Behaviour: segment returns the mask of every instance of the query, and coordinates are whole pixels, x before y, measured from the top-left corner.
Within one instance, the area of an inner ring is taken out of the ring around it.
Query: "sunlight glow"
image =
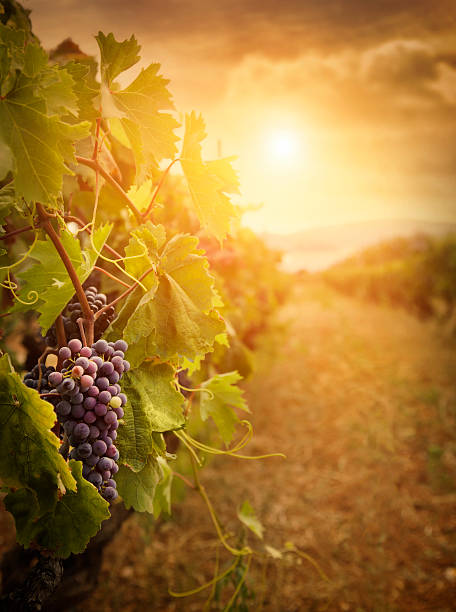
[[[269,156],[270,155],[277,160],[289,161],[296,155],[298,154],[300,146],[300,141],[298,136],[294,131],[282,129],[283,130],[275,130],[269,134],[266,145]]]

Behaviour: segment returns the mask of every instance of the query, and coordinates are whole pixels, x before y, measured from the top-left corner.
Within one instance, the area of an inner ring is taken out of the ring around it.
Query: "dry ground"
[[[244,609],[283,612],[336,610],[360,612],[456,610],[456,344],[443,336],[432,324],[420,322],[403,312],[359,304],[316,284],[298,287],[289,303],[282,309],[275,329],[263,339],[256,373],[246,386],[256,436],[248,447],[252,455],[279,450],[287,453],[287,460],[243,461],[231,458],[216,459],[200,475],[227,530],[237,530],[236,509],[242,499],[249,499],[265,526],[265,542],[281,550],[288,541],[310,557],[330,581],[325,580],[310,561],[293,553],[285,553],[282,560],[254,561],[247,584],[254,597]],[[185,499],[176,504],[173,520],[156,523],[140,515],[127,522],[106,552],[100,586],[93,598],[79,607],[77,612],[201,611],[209,591],[184,599],[173,599],[166,590],[187,590],[212,578],[218,541],[203,502],[196,492],[189,490]],[[211,609],[222,610],[234,589],[227,585]],[[221,569],[226,567],[230,557],[221,554]],[[261,548],[261,542],[252,535],[251,544]]]

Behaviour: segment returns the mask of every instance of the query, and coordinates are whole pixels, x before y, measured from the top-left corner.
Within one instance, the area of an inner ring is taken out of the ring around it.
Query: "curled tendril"
[[[189,388],[184,386],[177,381],[175,381],[178,388],[178,390],[183,390],[194,393],[195,392],[204,392],[209,394],[209,399],[214,399],[215,397],[214,393],[211,390],[200,387],[196,388]]]
[[[35,246],[38,239],[38,235],[36,231],[35,234],[33,242],[29,249],[27,251],[19,260],[12,264],[5,266],[0,266],[0,270],[8,270],[8,276],[10,270],[18,266],[19,265],[29,257]]]
[[[226,455],[249,460],[270,458],[271,457],[278,457],[287,458],[283,453],[270,453],[262,455],[252,456],[237,454],[237,451],[241,450],[249,441],[253,433],[251,425],[248,421],[242,421],[241,423],[245,425],[248,423],[249,429],[247,433],[237,445],[231,449],[223,450],[208,446],[194,439],[188,434],[183,431],[178,432],[174,432],[182,441],[187,447],[191,446],[196,449],[210,454],[221,455]]]
[[[10,290],[15,300],[24,305],[29,306],[35,304],[39,298],[39,294],[34,290],[28,291],[26,298],[30,301],[26,301],[22,299],[17,295],[16,291],[18,288],[18,284],[10,280],[10,272],[8,269],[8,279],[0,283],[0,286],[6,289]]]
[[[191,596],[192,595],[202,591],[207,588],[213,585],[223,578],[231,573],[235,568],[239,561],[238,556],[234,561],[228,569],[216,576],[208,582],[194,589],[184,592],[175,592],[171,590],[168,590],[168,593],[172,596],[176,598]]]

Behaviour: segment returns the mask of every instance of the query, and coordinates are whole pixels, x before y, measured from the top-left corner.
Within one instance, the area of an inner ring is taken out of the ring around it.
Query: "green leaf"
[[[23,73],[28,77],[35,77],[46,67],[48,59],[47,55],[43,48],[37,43],[28,43],[25,48],[24,58]]]
[[[185,131],[181,156],[181,164],[188,183],[191,196],[196,212],[201,224],[221,242],[230,231],[231,223],[238,216],[238,212],[225,193],[239,193],[239,184],[237,176],[231,164],[234,158],[227,158],[209,162],[203,162],[201,152],[201,142],[206,136],[204,122],[200,114],[198,118],[194,112],[186,116]]]
[[[14,89],[9,92],[7,96],[0,100],[0,136],[11,151],[14,161],[16,193],[28,201],[39,201],[45,204],[54,204],[62,188],[62,178],[64,174],[73,174],[66,164],[74,161],[74,142],[88,136],[90,124],[86,123],[71,125],[64,122],[56,115],[49,116],[46,98],[37,94],[37,80],[21,75],[18,80]],[[61,91],[65,88],[68,98],[73,97],[69,81],[61,84]],[[55,96],[54,89],[51,96]]]
[[[144,363],[140,368],[131,370],[125,374],[122,380],[122,387],[128,398],[128,402],[124,408],[125,413],[122,424],[118,431],[117,445],[120,456],[120,463],[127,465],[137,472],[143,469],[150,454],[160,452],[154,437],[153,433],[179,429],[183,427],[185,421],[183,413],[183,397],[176,389],[174,383],[174,370],[169,364],[162,364]]]
[[[157,460],[161,469],[161,477],[155,491],[155,495],[153,504],[154,508],[154,517],[158,518],[162,512],[169,515],[171,514],[171,492],[173,477],[173,472],[169,465],[164,458],[158,456]]]
[[[243,378],[236,371],[223,374],[216,375],[202,384],[201,388],[210,392],[208,393],[201,393],[200,408],[201,418],[205,421],[210,416],[214,421],[225,444],[228,444],[232,439],[239,419],[232,407],[234,407],[249,412],[248,407],[242,395],[244,391],[235,385]]]
[[[97,38],[101,54],[103,115],[108,118],[118,117],[135,156],[137,176],[144,178],[158,168],[158,164],[161,160],[174,158],[177,152],[176,143],[178,139],[173,130],[180,125],[170,114],[161,111],[174,109],[167,86],[169,81],[158,74],[160,64],[152,64],[142,70],[133,82],[123,90],[113,80],[122,72],[135,64],[139,58],[137,54],[140,48],[133,37],[122,42],[116,41],[111,33],[107,37],[100,32]],[[144,173],[142,168],[146,166]]]
[[[101,58],[100,64],[102,79],[109,87],[115,78],[124,71],[133,66],[139,61],[140,57],[138,54],[141,48],[133,34],[129,40],[120,42],[116,41],[112,33],[106,35],[100,31],[95,38],[99,46]]]
[[[79,111],[78,116],[80,121],[88,120],[92,121],[99,115],[94,105],[94,100],[100,93],[100,85],[95,77],[97,69],[96,62],[91,58],[87,58],[76,61],[72,61],[65,64],[66,71],[72,76],[74,83],[73,90],[77,98],[77,104]]]
[[[214,278],[208,273],[208,261],[196,247],[198,242],[195,237],[183,235],[174,236],[162,249],[158,254],[165,236],[156,227],[153,231],[144,227],[135,233],[126,250],[128,256],[146,254],[135,259],[127,260],[126,265],[128,271],[137,277],[152,265],[157,267],[159,284],[157,288],[157,278],[152,274],[144,281],[150,290],[142,296],[131,296],[120,313],[119,318],[113,324],[114,334],[123,336],[130,346],[129,359],[135,368],[147,358],[157,356],[163,361],[185,357],[192,361],[212,350],[215,338],[226,329],[219,315],[212,307],[216,295],[213,288]]]
[[[18,542],[26,547],[33,545],[50,552],[58,557],[66,558],[71,554],[78,554],[84,551],[91,538],[100,530],[102,522],[110,517],[109,504],[103,499],[94,486],[82,477],[82,462],[71,460],[70,465],[71,471],[77,483],[77,492],[68,492],[58,501],[53,510],[38,518],[37,513],[37,505],[32,492],[22,489],[8,494],[5,500],[5,507],[15,517]]]
[[[51,240],[47,237],[45,241],[37,241],[30,257],[39,262],[16,276],[26,284],[22,289],[23,294],[31,297],[30,292],[38,293],[39,301],[29,306],[25,306],[18,303],[12,311],[20,311],[32,308],[41,314],[39,322],[43,330],[47,330],[54,322],[74,294],[75,290],[67,271]],[[111,224],[107,224],[98,228],[93,235],[93,240],[96,250],[92,248],[82,251],[79,240],[67,231],[62,232],[60,239],[76,271],[81,284],[87,279],[91,272],[101,250],[112,228]]]
[[[40,399],[38,392],[25,386],[12,368],[7,354],[0,358],[0,477],[3,483],[10,487],[25,487],[35,492],[41,512],[56,504],[59,490],[75,490],[76,483],[70,472],[66,463],[58,451],[60,443],[57,437],[50,431],[56,420],[54,409],[50,403]]]
[[[244,501],[242,505],[237,514],[240,521],[254,533],[259,539],[263,539],[263,534],[264,528],[260,521],[257,518],[254,510],[248,501]]]
[[[161,468],[155,456],[149,455],[145,465],[139,472],[135,472],[128,467],[123,465],[119,465],[119,470],[116,476],[117,489],[124,502],[127,509],[131,507],[136,511],[154,513],[154,500],[156,487],[161,478],[162,472]]]

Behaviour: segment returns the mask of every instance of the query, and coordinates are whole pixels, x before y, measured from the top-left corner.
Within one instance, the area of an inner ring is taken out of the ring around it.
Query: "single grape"
[[[63,417],[68,416],[71,412],[72,407],[70,403],[68,401],[62,400],[57,404],[56,409],[57,414]]]
[[[112,397],[110,393],[106,390],[105,391],[101,391],[97,399],[99,403],[108,404],[111,400]]]
[[[75,361],[75,366],[79,366],[83,368],[84,372],[86,370],[89,365],[89,360],[87,357],[79,356]],[[87,348],[89,347],[85,347],[83,348]]]
[[[114,349],[117,350],[122,351],[125,353],[128,349],[128,345],[124,340],[120,339],[114,343]]]
[[[109,444],[106,452],[106,456],[112,459],[116,455],[117,451],[117,449],[112,443],[110,446]]]
[[[104,377],[105,376],[107,377],[114,372],[114,365],[109,361],[103,363],[103,364],[99,369],[99,375]]]
[[[115,371],[110,374],[108,378],[110,384],[115,384],[119,381],[120,377],[120,376],[119,372]]]
[[[89,426],[85,423],[79,423],[74,427],[73,432],[73,436],[77,439],[81,441],[83,441],[87,439],[89,435],[90,431]]]
[[[86,410],[93,410],[97,402],[96,398],[90,396],[86,396],[84,400],[83,405]]]
[[[109,458],[105,456],[102,456],[98,462],[96,467],[99,472],[110,471],[112,467],[113,463],[112,459]]]
[[[55,372],[50,373],[48,379],[49,383],[53,386],[56,387],[61,383],[63,379],[63,375],[59,372],[57,371],[53,371]]]
[[[89,430],[90,428],[89,439],[96,440],[100,435],[100,430],[94,425],[90,425]]]
[[[100,339],[92,345],[92,349],[93,348],[100,354],[105,354],[109,347],[108,342],[107,344],[106,340]]]
[[[89,347],[86,346],[81,348],[80,353],[81,357],[83,357],[90,358],[92,353],[92,349]]]
[[[92,453],[85,461],[85,463],[91,467],[95,467],[98,462],[100,458],[100,457]]]
[[[70,348],[65,346],[66,347],[61,347],[59,350],[59,356],[60,360],[63,360],[70,359],[72,354]]]
[[[84,395],[80,392],[75,393],[77,394],[72,395],[70,399],[70,403],[74,405],[75,404],[81,404],[84,400]]]
[[[115,500],[117,498],[118,494],[117,490],[115,488],[108,486],[102,491],[102,495],[106,501],[111,502]]]
[[[118,407],[120,408],[114,408],[113,410],[115,413],[118,419],[122,419],[124,416],[124,411],[122,407]]]
[[[77,365],[73,367],[71,374],[73,378],[79,378],[84,374],[84,370],[81,366]]]
[[[118,396],[121,399],[122,403],[121,405],[124,406],[127,402],[127,396],[123,393],[119,393]]]
[[[101,486],[102,482],[102,478],[101,474],[95,471],[93,471],[88,475],[87,480],[97,487],[97,488]]]
[[[106,452],[107,448],[107,446],[105,442],[101,440],[97,440],[93,443],[92,447],[93,453],[99,456],[103,456]]]
[[[71,351],[74,354],[79,353],[82,348],[82,342],[78,339],[70,339],[68,343],[68,347]]]
[[[74,406],[73,404],[71,411],[71,415],[76,419],[82,419],[85,413],[85,410],[82,404],[76,404]]]
[[[103,391],[107,389],[109,385],[109,381],[108,378],[104,377],[100,377],[95,380],[95,385],[100,389],[98,390]]]
[[[106,405],[101,403],[97,403],[94,408],[94,412],[96,416],[103,417],[105,414],[106,416],[107,410],[108,410]]]
[[[94,381],[92,376],[88,375],[89,374],[85,374],[81,376],[80,383],[81,387],[85,390],[86,390],[92,386]]]
[[[113,409],[117,408],[120,408],[122,405],[122,401],[120,397],[118,396],[113,396],[109,402],[109,404]]]
[[[109,425],[112,427],[116,424],[117,425],[118,424],[117,420],[117,416],[114,411],[109,411],[104,417],[104,421]]]
[[[95,386],[91,386],[87,391],[88,396],[95,397],[97,397],[100,391],[98,387],[94,385]]]
[[[92,453],[92,448],[90,444],[91,443],[86,442],[81,444],[77,447],[77,454],[80,459],[87,459]]]
[[[87,411],[84,415],[83,420],[84,418],[84,422],[90,425],[94,423],[95,422],[97,417],[96,416],[93,411]]]

